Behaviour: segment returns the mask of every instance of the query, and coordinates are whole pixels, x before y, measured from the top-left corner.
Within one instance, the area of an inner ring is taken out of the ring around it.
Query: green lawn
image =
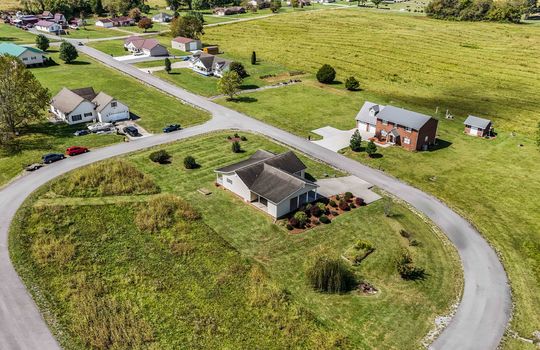
[[[112,318],[112,329],[123,326],[113,321],[137,319],[122,327],[132,342],[146,336],[152,348],[201,346],[205,348],[337,348],[329,343],[346,335],[345,348],[364,349],[417,348],[421,339],[433,325],[434,316],[446,312],[461,288],[461,271],[454,251],[441,234],[433,232],[424,221],[398,203],[392,204],[393,217],[384,216],[381,201],[338,217],[330,224],[296,235],[289,234],[284,227],[274,225],[269,217],[224,190],[214,187],[214,168],[245,158],[259,148],[280,152],[284,147],[256,135],[244,134],[249,139],[241,144],[246,153],[232,154],[225,132],[187,140],[163,147],[173,156],[172,164],[161,166],[150,162],[146,151],[125,158],[152,179],[162,192],[174,194],[186,200],[202,214],[202,221],[180,222],[171,228],[151,234],[137,228],[137,213],[149,205],[141,204],[155,196],[107,197],[102,199],[71,198],[61,201],[53,192],[55,186],[47,186],[26,204],[11,232],[10,247],[13,260],[24,281],[37,296],[40,307],[52,311],[50,320],[66,349],[78,348],[104,323],[92,313],[87,317],[85,311],[112,298],[130,309],[119,307],[115,311],[128,316]],[[318,294],[307,286],[304,271],[313,254],[322,250],[330,254],[341,254],[359,239],[371,241],[377,249],[354,272],[380,289],[376,296]],[[409,230],[423,245],[409,248],[418,264],[427,269],[428,277],[420,282],[404,282],[395,271],[395,259],[408,244],[399,234],[400,229]],[[300,155],[312,176],[319,177],[324,173],[342,175],[331,168]],[[182,159],[188,154],[194,156],[201,168],[188,171],[183,168]],[[267,276],[254,287],[254,265],[263,267]],[[204,197],[196,190],[202,187],[210,188],[213,193]],[[64,248],[48,256],[46,251],[59,245]],[[77,304],[81,294],[95,297]],[[75,173],[60,181],[83,178]],[[106,316],[111,310],[106,307],[99,311]],[[269,289],[278,297],[269,299]]]
[[[114,56],[120,56],[129,55],[130,53],[124,49],[124,39],[118,39],[116,40],[108,40],[106,41],[92,42],[87,45],[106,53]],[[152,38],[156,39],[170,51],[168,52],[172,55],[183,56],[191,54],[177,49],[172,49],[171,44],[171,37],[162,33],[161,35],[151,35],[144,37],[148,39]]]
[[[98,27],[94,25],[88,24],[88,25],[78,30],[71,30],[73,29],[68,30],[68,34],[60,36],[71,39],[87,39],[106,38],[123,36],[127,34],[113,29],[111,29]]]
[[[148,68],[164,66],[164,59],[158,59],[160,60],[147,61],[143,62],[135,63],[133,65],[139,68]],[[171,63],[173,63],[183,61],[180,59],[170,59]]]
[[[11,25],[0,23],[0,42],[10,42],[16,44],[35,44],[35,35]]]
[[[214,77],[204,76],[195,72],[187,68],[182,68],[180,69],[173,69],[169,75],[164,71],[155,72],[154,75],[197,94],[205,96],[213,96],[220,95],[217,86],[218,79]]]

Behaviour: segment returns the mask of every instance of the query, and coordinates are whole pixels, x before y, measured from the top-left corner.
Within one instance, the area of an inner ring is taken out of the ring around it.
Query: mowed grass
[[[0,42],[8,42],[16,44],[35,44],[35,35],[11,25],[0,23]]]
[[[145,347],[164,348],[257,348],[272,349],[295,348],[339,348],[332,342],[344,336],[348,339],[341,347],[355,349],[398,349],[419,347],[421,338],[432,328],[434,316],[446,312],[462,287],[460,267],[454,250],[444,237],[434,231],[420,218],[398,203],[392,204],[393,217],[385,217],[382,202],[363,207],[335,219],[333,223],[293,236],[283,227],[274,225],[268,216],[240,200],[231,193],[213,186],[215,179],[214,168],[243,159],[259,148],[280,152],[287,149],[257,135],[243,134],[248,140],[241,143],[245,153],[232,153],[224,132],[178,142],[164,147],[172,156],[172,163],[164,166],[149,162],[147,150],[124,158],[151,179],[160,190],[188,201],[203,216],[201,221],[180,221],[171,227],[152,233],[137,229],[137,215],[151,204],[157,195],[141,196],[103,197],[103,202],[74,197],[60,201],[56,183],[45,187],[20,211],[10,237],[10,250],[18,271],[37,298],[38,306],[51,311],[47,317],[66,349],[81,349],[102,328],[105,334],[121,327],[130,338],[119,348],[130,348],[142,343]],[[322,251],[334,255],[342,254],[359,239],[371,241],[377,249],[355,271],[358,277],[373,283],[381,291],[375,296],[318,294],[308,287],[304,272],[314,255]],[[403,249],[409,249],[419,265],[427,268],[427,279],[417,282],[404,282],[395,271],[395,260]],[[311,175],[320,178],[325,174],[341,176],[340,172],[299,154]],[[411,248],[399,234],[400,229],[409,230],[423,245]],[[185,170],[181,160],[188,154],[194,156],[201,167],[194,170]],[[65,176],[57,182],[87,179],[88,168]],[[95,194],[94,188],[81,183],[82,188],[68,195]],[[203,186],[214,192],[206,197],[196,191]],[[87,310],[102,306],[98,316]],[[103,327],[104,319],[111,317],[106,332]]]
[[[106,53],[114,56],[119,56],[130,55],[130,52],[124,49],[124,39],[116,39],[112,40],[92,42],[87,45]],[[158,40],[162,45],[166,47],[171,55],[183,56],[191,54],[186,52],[172,48],[171,43],[171,37],[165,34],[161,34],[159,35],[153,35],[145,36],[145,38],[150,39],[152,38]]]
[[[122,36],[126,35],[126,33],[112,29],[98,27],[91,24],[87,24],[86,26],[81,28],[78,30],[68,30],[69,34],[63,35],[61,37],[69,39],[87,39],[106,38]]]
[[[471,114],[489,116],[505,129],[531,132],[536,124],[540,101],[537,97],[540,83],[536,76],[540,68],[540,60],[530,59],[540,56],[540,28],[536,26],[524,26],[490,23],[448,22],[414,16],[353,9],[336,11],[318,11],[275,16],[253,22],[231,24],[226,26],[206,29],[203,41],[218,44],[224,51],[233,55],[247,57],[254,49],[259,56],[269,61],[314,73],[324,63],[332,64],[338,73],[338,80],[343,81],[352,74],[359,79],[363,88],[376,95],[384,96],[398,104],[409,104],[433,111],[437,107],[457,115]]]
[[[20,2],[21,1],[15,0],[2,0],[0,3],[0,10],[12,10],[17,9],[21,7]]]
[[[103,91],[128,105],[131,113],[139,117],[138,124],[152,132],[158,132],[167,124],[176,123],[186,126],[200,123],[208,119],[209,115],[205,112],[191,107],[182,103],[176,99],[144,85],[133,79],[117,72],[98,63],[86,56],[82,56],[73,64],[60,64],[56,66],[35,69],[32,71],[44,86],[50,89],[53,95],[59,91],[62,87],[77,88],[88,86],[92,86],[95,91]],[[61,62],[56,54],[51,55],[56,62]]]

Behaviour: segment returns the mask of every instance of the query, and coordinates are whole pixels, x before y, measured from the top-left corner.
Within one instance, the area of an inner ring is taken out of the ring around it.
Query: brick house
[[[467,119],[464,122],[465,127],[464,132],[469,135],[473,136],[482,137],[490,136],[492,128],[492,124],[491,120],[490,120],[469,115]]]
[[[398,145],[408,150],[425,150],[431,145],[435,144],[438,122],[436,119],[426,115],[389,105],[385,106],[366,101],[358,114],[356,118],[359,131],[372,134],[375,139],[382,143]]]

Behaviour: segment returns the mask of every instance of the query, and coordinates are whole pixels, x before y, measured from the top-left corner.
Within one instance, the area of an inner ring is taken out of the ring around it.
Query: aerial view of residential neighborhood
[[[401,350],[540,350],[540,0],[0,0],[0,350],[174,350],[388,349]]]

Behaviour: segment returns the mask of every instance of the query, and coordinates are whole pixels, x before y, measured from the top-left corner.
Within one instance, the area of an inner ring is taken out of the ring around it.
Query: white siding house
[[[172,48],[187,52],[195,51],[203,49],[202,48],[202,44],[200,40],[183,37],[177,37],[173,39],[172,38],[171,44]]]
[[[25,66],[40,65],[44,63],[47,59],[45,52],[35,48],[22,46],[11,43],[0,43],[0,56],[7,55],[13,56],[19,58],[23,62]]]
[[[43,20],[39,20],[35,25],[35,29],[41,31],[49,33],[56,33],[61,31],[63,27],[59,24],[54,22]]]

